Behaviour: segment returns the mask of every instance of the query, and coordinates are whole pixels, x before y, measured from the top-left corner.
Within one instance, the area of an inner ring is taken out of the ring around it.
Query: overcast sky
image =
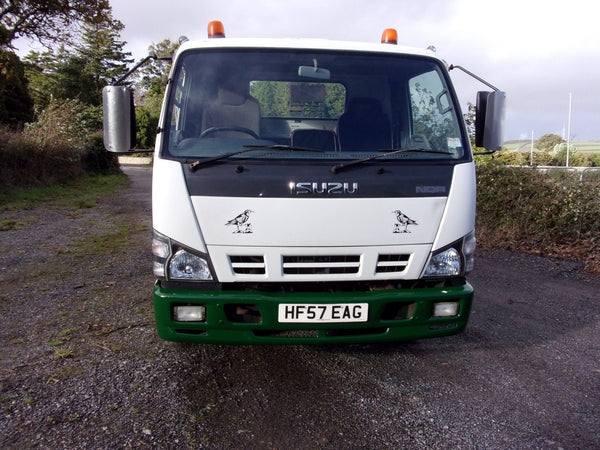
[[[175,40],[183,34],[192,39],[206,37],[207,23],[211,20],[222,20],[228,37],[305,37],[378,42],[384,28],[397,28],[401,44],[423,48],[434,45],[439,56],[449,63],[466,67],[508,93],[506,139],[531,139],[532,130],[536,138],[548,132],[566,136],[569,113],[569,93],[572,93],[572,116],[571,138],[577,140],[600,139],[600,19],[596,4],[588,0],[495,0],[226,0],[110,0],[114,16],[126,26],[121,38],[128,43],[126,48],[138,60],[147,55],[147,47],[168,37]],[[473,81],[460,71],[453,71],[452,76],[464,109],[467,102],[475,103],[476,90],[486,90],[485,86]]]

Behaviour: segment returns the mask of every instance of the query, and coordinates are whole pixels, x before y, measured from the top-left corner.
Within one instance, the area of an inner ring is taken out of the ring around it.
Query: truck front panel
[[[154,296],[159,336],[169,340],[215,343],[254,343],[371,342],[447,335],[461,331],[467,323],[474,291],[464,278],[471,267],[474,247],[475,179],[472,156],[460,110],[443,62],[430,54],[368,46],[352,50],[348,44],[327,47],[314,42],[307,48],[277,43],[229,41],[225,44],[206,42],[184,45],[175,59],[155,157],[153,185],[154,269],[157,279]]]

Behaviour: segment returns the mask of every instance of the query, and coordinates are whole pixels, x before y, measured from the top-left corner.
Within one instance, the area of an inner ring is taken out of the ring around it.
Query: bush
[[[0,133],[0,179],[3,186],[41,186],[63,181],[80,176],[84,173],[78,157],[74,158],[71,149],[65,146],[55,145],[49,145],[43,148],[35,139],[20,133],[10,133],[5,130]]]
[[[532,157],[531,152],[528,152],[516,150],[503,150],[489,155],[481,155],[475,156],[475,161],[477,165],[488,164],[519,166],[530,166],[532,163]],[[541,166],[552,165],[553,161],[552,155],[548,152],[535,150],[533,153],[533,166]]]
[[[138,107],[136,110],[136,125],[137,129],[136,134],[136,139],[137,143],[136,148],[141,149],[153,149],[155,144],[156,134],[156,130],[158,126],[158,117],[153,117],[148,110],[142,107]]]
[[[502,150],[491,155],[491,160],[496,163],[500,164],[511,165],[529,165],[529,153],[522,152],[517,150]]]
[[[569,166],[574,167],[591,167],[593,163],[592,159],[586,153],[577,152],[575,148],[571,148],[569,156]],[[552,160],[552,165],[561,166],[566,166],[567,154],[567,143],[563,143],[556,146],[552,152],[553,162]]]
[[[590,161],[591,161],[592,167],[600,167],[600,153],[592,153],[587,155]]]
[[[106,174],[118,171],[119,164],[117,153],[108,152],[104,147],[103,136],[102,132],[97,132],[91,135],[88,145],[82,156],[82,165],[83,169],[86,173],[101,174]]]
[[[533,155],[533,162],[531,152],[527,151],[511,150],[505,150],[499,151],[490,155],[479,155],[474,157],[477,164],[487,164],[491,163],[515,166],[566,166],[566,142],[558,145],[551,151],[534,150]],[[569,166],[574,167],[589,167],[600,166],[600,153],[587,153],[579,152],[573,147],[570,154],[569,161]]]
[[[477,227],[478,239],[483,246],[499,247],[514,250],[518,249],[553,255],[571,256],[584,259],[589,267],[600,269],[600,220],[600,182],[579,182],[579,175],[568,172],[548,174],[525,168],[513,168],[495,164],[477,166],[478,201],[477,206]]]
[[[553,165],[553,161],[552,156],[549,152],[543,151],[535,151],[534,149],[533,156],[533,166],[548,166]],[[530,156],[529,164],[531,164],[531,158]]]
[[[115,156],[104,150],[98,132],[98,108],[89,107],[75,100],[67,101],[54,101],[41,113],[37,122],[28,125],[22,133],[12,133],[5,129],[0,131],[0,183],[5,186],[19,186],[46,185],[79,177],[87,172],[102,173],[109,172],[119,166]]]
[[[66,147],[74,156],[84,153],[88,145],[91,133],[99,129],[95,108],[91,108],[76,100],[67,100],[61,101],[53,100],[39,116],[37,122],[28,125],[23,132],[24,136],[36,143],[42,148]]]

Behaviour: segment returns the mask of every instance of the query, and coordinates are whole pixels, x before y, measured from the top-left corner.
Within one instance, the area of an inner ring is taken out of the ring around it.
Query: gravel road
[[[15,220],[23,225],[0,235],[0,448],[274,448],[600,448],[600,278],[582,273],[582,264],[501,251],[478,250],[475,271],[470,278],[477,292],[471,320],[465,332],[453,337],[383,345],[238,347],[187,345],[163,342],[155,334],[152,311],[150,168],[132,165],[123,167],[133,184],[116,197],[103,199],[93,208],[75,210],[62,206],[41,205],[27,210],[2,212],[2,220]]]

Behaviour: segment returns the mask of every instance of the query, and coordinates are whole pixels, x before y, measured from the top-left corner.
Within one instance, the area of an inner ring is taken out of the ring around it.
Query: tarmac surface
[[[152,277],[150,267],[151,167],[126,164],[123,168],[133,184],[118,197],[76,216],[54,211],[33,211],[12,213],[18,221],[20,214],[28,214],[30,227],[2,233],[0,320],[0,447],[5,448],[309,448],[600,448],[600,278],[583,273],[581,263],[495,250],[476,250],[476,267],[470,278],[476,292],[470,323],[462,334],[450,337],[382,345],[318,346],[231,346],[185,345],[161,341],[155,333],[151,307]],[[140,227],[130,238],[129,247],[93,261],[81,261],[81,268],[63,249],[52,257],[75,265],[55,278],[43,271],[31,272],[26,281],[17,280],[14,269],[27,262],[8,258],[8,249],[36,245],[38,233],[41,250],[58,225],[64,233],[83,232],[85,223],[103,224],[95,232],[122,216]],[[27,305],[31,313],[25,317],[15,315],[18,305]]]

